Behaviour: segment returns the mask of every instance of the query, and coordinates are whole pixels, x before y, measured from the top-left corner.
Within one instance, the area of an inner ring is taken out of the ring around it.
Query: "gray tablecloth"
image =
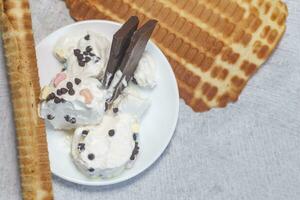
[[[215,109],[205,113],[195,113],[180,100],[180,107],[179,120],[174,138],[161,158],[151,167],[140,175],[124,183],[103,187],[90,187],[74,184],[53,176],[54,193],[57,200],[101,199],[124,200],[142,199],[147,200],[157,199],[182,200],[189,199],[218,200],[300,200],[300,194],[300,33],[300,0],[286,0],[290,13],[287,24],[287,31],[276,51],[262,68],[252,79],[242,93],[237,103],[230,105],[225,109]],[[2,48],[0,48],[0,157],[0,200],[10,200],[20,199],[20,193],[17,162],[15,146],[15,138],[9,93],[2,53]],[[31,6],[36,44],[57,28],[73,22],[62,0],[31,0]]]

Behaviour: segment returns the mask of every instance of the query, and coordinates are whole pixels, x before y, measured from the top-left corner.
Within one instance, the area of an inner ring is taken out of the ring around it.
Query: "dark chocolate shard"
[[[139,21],[137,17],[135,16],[131,16],[128,21],[114,34],[108,62],[104,76],[103,81],[103,85],[107,88],[108,88],[112,80],[115,73],[120,65],[125,54],[127,48],[129,47],[132,35],[133,35],[137,28]]]
[[[147,43],[150,38],[153,31],[158,21],[154,20],[149,20],[133,34],[130,44],[127,50],[119,68],[122,72],[122,76],[116,85],[114,89],[113,95],[109,101],[109,103],[113,102],[120,94],[125,87],[126,87],[128,83],[132,78],[140,60],[146,47]]]

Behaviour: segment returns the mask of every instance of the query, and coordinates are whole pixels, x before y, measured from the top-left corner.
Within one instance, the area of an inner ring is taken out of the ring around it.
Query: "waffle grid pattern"
[[[151,18],[159,20],[159,24],[153,35],[153,39],[165,53],[173,67],[178,83],[181,97],[196,111],[206,111],[213,107],[225,107],[229,102],[236,101],[240,93],[250,78],[267,58],[275,47],[284,32],[287,13],[286,5],[279,0],[163,0],[117,0],[113,1],[107,0],[66,0],[71,14],[76,20],[93,19],[110,19],[123,22],[132,15],[137,15],[142,23]]]
[[[53,199],[52,190],[51,176],[48,157],[48,150],[46,140],[45,129],[43,121],[37,116],[37,109],[39,101],[39,94],[40,90],[38,74],[36,62],[34,42],[33,37],[31,23],[31,18],[28,1],[26,0],[7,0],[0,1],[1,7],[1,27],[3,31],[3,39],[9,84],[11,89],[11,96],[13,105],[14,119],[16,130],[18,147],[18,155],[21,180],[22,194],[24,200],[49,200]]]

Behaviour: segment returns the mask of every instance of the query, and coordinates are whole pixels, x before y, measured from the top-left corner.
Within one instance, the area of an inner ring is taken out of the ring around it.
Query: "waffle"
[[[151,18],[157,19],[159,23],[153,34],[153,40],[163,51],[169,60],[175,73],[181,96],[194,111],[201,112],[206,111],[214,107],[224,107],[230,102],[235,102],[248,81],[266,60],[278,43],[286,28],[285,23],[288,12],[285,4],[279,0],[113,0],[65,0],[71,15],[75,20],[96,19],[108,19],[123,22],[133,15],[137,15],[142,23]]]
[[[21,182],[22,194],[24,200],[49,200],[53,199],[52,192],[51,175],[49,167],[48,152],[46,140],[44,122],[37,116],[37,110],[39,99],[40,88],[39,83],[38,70],[36,62],[34,42],[33,37],[31,23],[31,17],[28,2],[27,0],[6,0],[0,1],[1,7],[1,29],[4,31],[2,36],[4,45],[6,63],[13,106],[15,127],[17,136],[18,154]]]

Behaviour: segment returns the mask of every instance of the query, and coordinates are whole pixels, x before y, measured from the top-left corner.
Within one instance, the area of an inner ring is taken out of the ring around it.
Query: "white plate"
[[[72,133],[68,134],[60,131],[56,131],[46,128],[50,163],[51,171],[56,175],[66,180],[80,184],[89,185],[105,185],[117,183],[133,177],[137,175],[154,163],[163,152],[172,138],[177,123],[179,104],[179,99],[177,83],[171,67],[166,58],[160,50],[154,43],[150,41],[147,46],[146,50],[152,55],[157,65],[157,86],[152,91],[145,91],[152,100],[151,106],[144,117],[141,125],[140,136],[140,154],[134,165],[131,169],[126,170],[119,176],[111,179],[91,178],[86,177],[76,168],[71,159],[70,152],[70,140]],[[40,85],[44,86],[48,84],[53,76],[60,71],[59,63],[52,54],[53,47],[58,39],[67,34],[80,33],[85,34],[86,30],[90,30],[101,33],[111,41],[113,34],[119,29],[120,24],[114,22],[101,20],[90,20],[75,23],[59,29],[48,36],[37,45],[37,56],[39,71]]]

